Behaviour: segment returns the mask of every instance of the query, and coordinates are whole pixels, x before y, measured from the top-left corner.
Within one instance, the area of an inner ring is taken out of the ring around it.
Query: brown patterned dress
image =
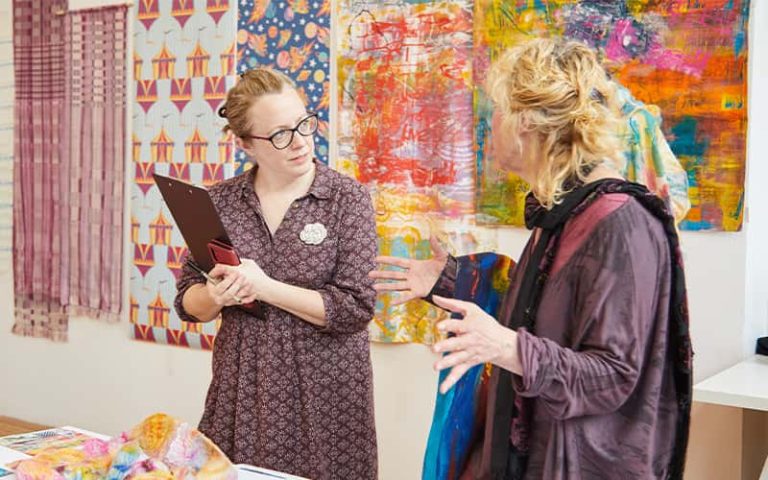
[[[358,182],[317,163],[316,176],[308,194],[294,202],[273,237],[269,232],[253,187],[256,169],[211,187],[211,195],[226,229],[241,258],[252,258],[272,279],[318,291],[323,299],[328,326],[318,327],[274,306],[264,304],[265,321],[236,308],[225,308],[213,353],[213,376],[199,428],[236,463],[247,463],[314,479],[375,479],[377,475],[377,450],[373,406],[372,373],[367,325],[373,316],[376,295],[366,274],[374,268],[377,249],[374,214],[369,193]],[[185,263],[174,305],[182,320],[197,321],[184,311],[181,300],[189,286],[206,281]],[[320,245],[308,245],[300,240],[300,232],[310,223],[322,223],[329,233]]]

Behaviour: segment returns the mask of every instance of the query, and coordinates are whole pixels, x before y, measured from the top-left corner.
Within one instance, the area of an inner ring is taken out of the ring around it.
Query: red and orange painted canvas
[[[490,62],[507,47],[534,36],[556,36],[579,40],[599,49],[611,74],[639,100],[660,107],[663,118],[663,130],[672,149],[688,173],[691,210],[681,225],[681,229],[735,231],[741,228],[743,211],[747,116],[747,27],[749,12],[749,0],[615,0],[527,0],[521,1],[477,0],[474,12],[474,75],[477,87],[475,100],[478,177],[478,219],[485,224],[522,225],[521,197],[525,187],[517,177],[495,178],[488,150],[490,109],[481,82]]]
[[[341,2],[338,29],[342,49],[338,61],[339,76],[338,155],[335,167],[354,176],[371,189],[377,212],[380,252],[385,255],[424,257],[429,256],[429,235],[449,231],[455,235],[454,246],[459,250],[478,249],[478,240],[470,235],[474,221],[475,186],[476,182],[473,126],[471,62],[472,48],[472,10],[470,1],[416,2],[399,1],[385,2],[345,0]],[[381,296],[372,328],[372,339],[393,342],[412,341],[430,343],[434,340],[434,322],[439,316],[438,311],[421,301],[401,306],[391,305],[389,296]]]

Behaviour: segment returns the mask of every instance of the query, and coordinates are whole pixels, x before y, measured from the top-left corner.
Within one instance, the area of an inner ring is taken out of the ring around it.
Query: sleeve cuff
[[[180,289],[177,293],[174,304],[175,308],[180,320],[187,322],[194,323],[199,323],[202,321],[194,316],[190,314],[184,309],[183,304],[183,298],[187,291],[194,285],[203,284],[203,282],[194,282],[187,285]]]
[[[322,299],[326,322],[325,326],[319,327],[318,330],[328,333],[335,331],[336,305],[333,293],[327,290],[319,290]]]
[[[524,328],[517,329],[518,355],[521,363],[522,375],[512,375],[513,386],[516,392],[523,397],[533,397],[538,396],[542,389],[547,375],[545,366],[542,360],[544,352],[542,350],[541,339],[531,334]]]
[[[432,297],[435,295],[448,298],[453,298],[455,293],[455,286],[459,268],[458,261],[454,256],[449,255],[447,259],[446,264],[437,281],[424,300],[433,304]]]

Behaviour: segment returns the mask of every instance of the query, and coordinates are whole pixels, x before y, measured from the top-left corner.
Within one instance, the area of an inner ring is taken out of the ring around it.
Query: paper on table
[[[4,477],[13,473],[7,465],[21,460],[30,458],[30,456],[18,451],[5,447],[0,446],[0,470],[5,470],[5,472],[0,472],[0,477]]]
[[[72,428],[53,428],[49,429],[26,433],[0,437],[0,446],[23,453],[32,455],[46,448],[55,448],[74,447],[79,445],[89,438],[94,438],[90,434],[80,430]]]
[[[59,448],[78,445],[89,438],[99,438],[107,441],[109,437],[74,427],[62,427],[0,437],[0,471],[0,479],[13,473],[10,469],[10,465],[20,460],[28,459],[42,448],[55,447]]]

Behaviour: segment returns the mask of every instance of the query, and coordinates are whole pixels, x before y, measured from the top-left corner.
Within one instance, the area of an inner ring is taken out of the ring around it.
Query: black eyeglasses
[[[267,140],[271,142],[275,149],[281,150],[287,148],[292,142],[296,132],[305,137],[313,135],[318,130],[318,118],[316,113],[311,113],[299,122],[295,128],[281,130],[268,137],[263,137],[252,135],[243,136],[244,139],[252,139]]]

